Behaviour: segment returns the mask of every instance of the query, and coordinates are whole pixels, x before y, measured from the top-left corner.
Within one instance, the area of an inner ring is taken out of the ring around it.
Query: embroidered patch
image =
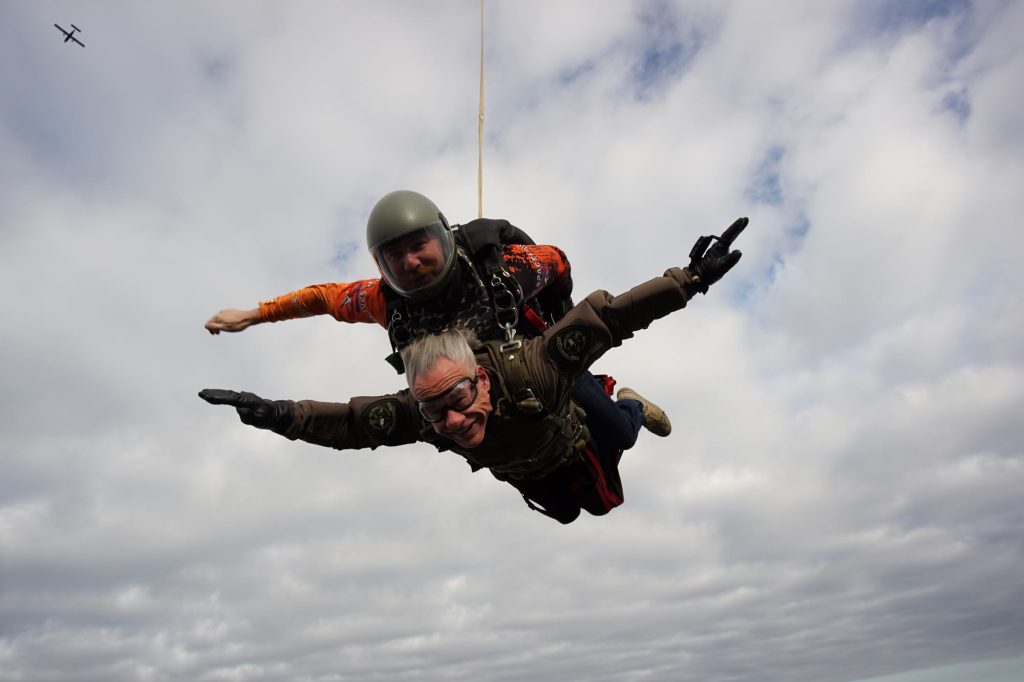
[[[588,327],[576,325],[572,325],[558,332],[549,343],[549,353],[561,364],[572,366],[580,364],[587,356],[592,344],[593,336],[593,331]]]
[[[362,419],[365,428],[377,437],[382,439],[393,434],[397,428],[398,422],[398,401],[394,399],[383,399],[373,403],[363,412]]]

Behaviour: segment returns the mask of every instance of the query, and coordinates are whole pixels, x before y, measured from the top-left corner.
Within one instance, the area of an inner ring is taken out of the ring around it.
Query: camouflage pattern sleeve
[[[261,321],[272,322],[328,314],[340,322],[363,323],[376,323],[386,327],[386,304],[378,279],[368,279],[345,283],[329,283],[312,285],[259,303]]]
[[[367,448],[374,449],[380,446],[394,446],[411,443],[421,440],[419,434],[423,424],[414,401],[406,389],[396,394],[370,397],[354,397],[347,403],[334,403],[305,400],[293,402],[293,421],[283,435],[292,440],[300,440],[314,444],[343,450]]]
[[[556,247],[547,245],[533,245],[512,244],[503,246],[502,254],[509,272],[514,276],[523,288],[524,298],[529,299],[535,297],[544,289],[556,290],[567,296],[571,293],[572,285],[570,263],[562,250]]]

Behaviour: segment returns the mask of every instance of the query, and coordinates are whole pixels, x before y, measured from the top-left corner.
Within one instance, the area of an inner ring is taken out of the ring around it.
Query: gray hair
[[[402,349],[401,356],[406,372],[408,384],[411,388],[418,377],[428,371],[439,359],[444,358],[463,365],[472,370],[477,364],[470,343],[477,339],[471,330],[452,328],[436,334],[424,335]]]

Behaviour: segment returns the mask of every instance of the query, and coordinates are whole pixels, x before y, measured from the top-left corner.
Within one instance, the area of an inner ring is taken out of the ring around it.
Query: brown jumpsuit
[[[615,462],[588,463],[586,452],[590,435],[571,401],[570,392],[576,378],[609,349],[616,347],[655,320],[684,307],[692,294],[688,272],[673,267],[664,274],[615,297],[602,290],[591,294],[539,337],[524,340],[513,363],[498,357],[499,342],[488,342],[476,348],[477,362],[491,373],[493,411],[488,419],[483,443],[467,450],[440,436],[420,417],[416,402],[407,388],[391,395],[352,398],[348,403],[295,401],[293,421],[284,436],[338,449],[376,448],[425,441],[463,456],[474,470],[486,468],[547,508],[560,505],[555,497],[538,501],[534,493],[574,469],[594,479],[590,485],[611,487],[613,506],[622,501]],[[584,491],[553,516],[565,524],[577,517],[581,507],[599,515],[610,509],[606,491],[596,490],[596,502],[587,496],[595,491]],[[540,414],[524,412],[519,403],[523,386],[528,387],[544,408]],[[557,486],[589,485],[573,474]],[[511,376],[512,371],[524,373],[521,380]]]

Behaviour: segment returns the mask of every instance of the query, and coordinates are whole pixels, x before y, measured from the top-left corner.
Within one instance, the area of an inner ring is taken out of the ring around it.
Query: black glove
[[[709,286],[721,279],[741,258],[742,254],[739,250],[729,251],[732,241],[742,232],[749,222],[747,217],[738,218],[720,237],[711,235],[699,237],[690,253],[690,263],[686,268],[694,279],[691,285],[693,292],[707,293]],[[715,244],[708,248],[713,240],[717,240]]]
[[[292,404],[288,401],[281,400],[275,401],[266,400],[250,392],[239,392],[221,389],[204,389],[197,395],[208,402],[215,405],[223,404],[234,406],[241,420],[245,424],[283,434],[291,424],[293,416]]]

